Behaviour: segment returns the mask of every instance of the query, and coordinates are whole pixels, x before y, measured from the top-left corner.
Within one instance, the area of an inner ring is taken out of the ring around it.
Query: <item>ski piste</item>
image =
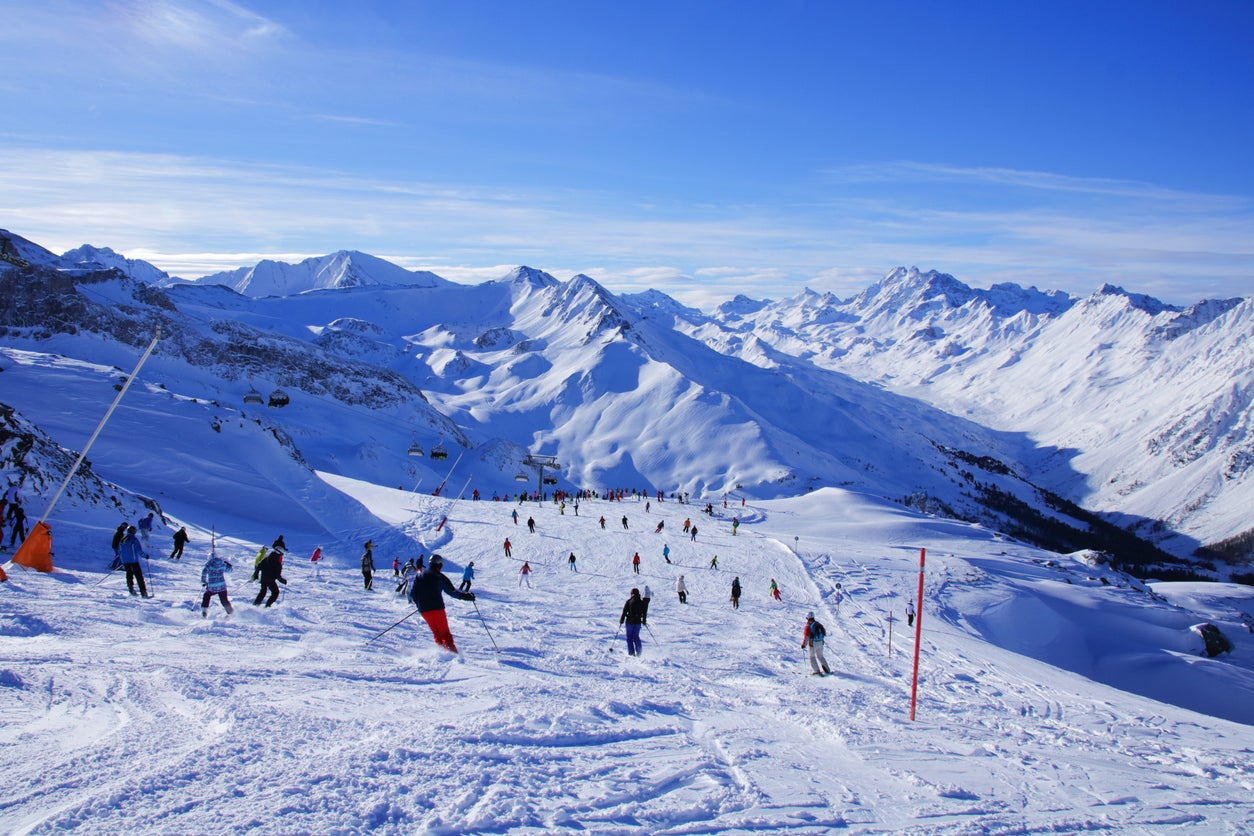
[[[1190,807],[1189,828],[1220,829],[1251,814],[1246,727],[1120,691],[983,640],[969,625],[1016,602],[1083,593],[1122,617],[1098,623],[1107,642],[1120,635],[1127,614],[1173,618],[1174,609],[1138,591],[1030,562],[1039,553],[958,524],[866,509],[859,498],[837,493],[806,499],[823,505],[835,535],[811,521],[794,549],[796,525],[822,517],[799,502],[767,504],[735,537],[710,524],[682,562],[700,567],[717,550],[720,569],[674,569],[643,549],[653,531],[600,530],[598,502],[565,517],[548,505],[527,505],[539,531],[514,552],[536,568],[532,589],[516,587],[517,565],[500,554],[510,507],[397,493],[385,517],[422,538],[447,514],[439,545],[450,578],[474,559],[476,604],[445,597],[446,613],[461,655],[436,647],[426,623],[416,615],[373,643],[366,640],[413,611],[406,601],[362,592],[355,548],[378,531],[353,531],[324,548],[339,567],[316,582],[305,560],[284,563],[289,583],[272,609],[250,605],[258,587],[246,581],[256,543],[231,545],[236,574],[227,581],[236,612],[202,618],[193,604],[209,538],[194,536],[183,563],[152,563],[157,599],[128,607],[90,587],[101,571],[68,569],[59,580],[18,573],[0,623],[7,716],[34,738],[19,745],[25,770],[0,746],[10,777],[0,829],[68,830],[88,822],[99,832],[244,832],[262,825],[278,832],[330,832],[365,821],[384,833],[620,829],[626,832],[682,831],[698,820],[708,831],[927,832],[941,819],[956,828],[1163,832],[1149,827],[1202,790],[1187,777],[1206,770],[1204,807]],[[923,538],[932,545],[919,720],[905,719],[910,636],[887,645],[888,613],[900,620]],[[653,588],[642,656],[628,657],[616,622],[630,588],[646,583]],[[809,609],[827,626],[826,654],[836,673],[813,679],[798,640]],[[284,530],[295,555],[313,550],[313,538]],[[671,591],[677,573],[685,573],[690,603],[681,606]],[[726,599],[734,576],[743,584],[739,611]],[[375,488],[339,483],[379,506]],[[1106,799],[1136,796],[1137,804],[1094,804],[1094,790]],[[573,550],[586,572],[570,573],[562,559]],[[628,558],[641,550],[642,575],[630,574]],[[768,579],[777,579],[784,601],[769,599]],[[838,613],[832,605],[836,581],[846,590]],[[221,804],[241,796],[261,804]]]

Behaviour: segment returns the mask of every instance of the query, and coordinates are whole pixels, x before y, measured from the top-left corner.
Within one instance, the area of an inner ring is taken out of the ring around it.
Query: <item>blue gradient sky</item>
[[[1108,281],[1182,305],[1210,296],[1254,295],[1254,2],[845,2],[673,0],[669,2],[335,2],[315,0],[246,3],[200,0],[85,2],[0,2],[0,225],[59,252],[82,243],[108,246],[188,278],[273,257],[289,260],[352,248],[468,282],[498,276],[507,265],[526,264],[566,277],[584,271],[619,293],[655,287],[697,306],[739,293],[776,299],[809,287],[847,297],[899,264],[939,269],[979,287],[1006,280],[1085,295]]]

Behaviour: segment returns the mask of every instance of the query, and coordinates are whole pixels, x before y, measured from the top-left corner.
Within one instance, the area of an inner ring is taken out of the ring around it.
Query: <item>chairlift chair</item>
[[[245,394],[243,399],[245,404],[256,404],[260,405],[265,404],[265,400],[261,392],[260,392],[254,388]]]
[[[281,388],[277,388],[269,395],[268,407],[284,407],[290,403],[290,398]]]
[[[431,448],[430,457],[433,459],[446,459],[448,455],[447,450],[441,445],[436,445]]]
[[[516,481],[521,482],[526,482],[530,480],[527,474],[521,471],[519,471],[514,477]]]

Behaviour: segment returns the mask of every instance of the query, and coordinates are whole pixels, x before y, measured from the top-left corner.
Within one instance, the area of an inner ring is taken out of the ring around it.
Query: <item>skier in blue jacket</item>
[[[232,564],[220,557],[216,553],[211,555],[202,570],[201,580],[204,591],[202,601],[202,617],[207,617],[208,608],[212,596],[217,595],[228,615],[234,611],[228,599],[225,575],[233,569]]]
[[[474,562],[470,561],[463,571],[462,576],[462,581],[459,587],[460,592],[465,592],[469,591],[475,575]]]
[[[139,594],[146,598],[151,597],[147,591],[140,559],[148,557],[137,536],[137,528],[132,525],[127,528],[126,535],[119,545],[118,553],[126,573],[127,585],[131,595],[136,595],[135,583],[138,582]]]

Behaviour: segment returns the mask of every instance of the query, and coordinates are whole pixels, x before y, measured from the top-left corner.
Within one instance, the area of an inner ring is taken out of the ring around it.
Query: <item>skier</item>
[[[652,596],[651,590],[648,584],[644,584],[641,600],[643,605],[643,614],[647,619],[647,614]]]
[[[202,570],[201,582],[204,589],[202,600],[202,617],[207,617],[208,609],[212,596],[217,595],[228,615],[232,614],[233,608],[228,599],[225,574],[232,570],[232,564],[220,557],[216,553],[212,553]]]
[[[372,541],[367,541],[364,546],[364,552],[361,559],[361,571],[363,575],[364,583],[364,589],[368,591],[372,590],[372,575],[375,570],[372,551],[373,545]]]
[[[632,560],[633,570],[635,574],[640,574],[640,567],[641,559],[637,551],[633,556]]]
[[[664,520],[659,520],[659,521],[655,529],[655,533],[659,533],[663,530],[664,526]]]
[[[843,600],[844,593],[840,583],[836,583],[832,598],[836,610],[838,614],[840,604]]]
[[[507,558],[512,557],[510,540],[507,537],[504,543],[504,553]]]
[[[139,594],[146,598],[152,597],[147,591],[144,577],[140,561],[141,556],[146,559],[147,555],[144,550],[137,535],[137,530],[135,526],[128,526],[126,535],[119,545],[119,554],[126,573],[127,584],[130,594],[136,595],[135,582],[138,582]]]
[[[664,544],[664,547],[662,551],[664,559],[666,563],[670,564],[669,555],[670,552],[668,544]]]
[[[258,581],[260,577],[261,567],[268,554],[268,550],[266,546],[261,546],[255,558],[254,563],[254,571],[251,578],[252,581]]]
[[[602,515],[599,520],[600,526],[603,531],[605,528],[606,521],[604,516]]]
[[[732,583],[731,590],[731,600],[733,609],[738,609],[741,592],[741,586],[739,578],[735,577]]]
[[[698,531],[698,527],[694,524],[691,528],[690,534],[691,534],[690,540],[695,542],[697,535]]]
[[[463,571],[462,576],[462,581],[459,587],[460,592],[465,592],[469,591],[475,575],[474,562],[470,561]]]
[[[512,518],[515,525],[519,524],[518,523],[519,515],[515,508],[512,512]]]
[[[736,536],[740,521],[738,517],[734,517],[732,524],[732,532],[733,536]]]
[[[150,512],[147,516],[141,519],[138,524],[138,529],[146,551],[149,544],[151,534],[153,529],[154,513]]]
[[[310,558],[314,572],[314,579],[318,580],[322,580],[321,571],[322,550],[320,545],[315,548]]]
[[[687,603],[687,590],[683,575],[682,574],[678,576],[676,584],[676,591],[678,595],[680,603]]]
[[[770,589],[771,595],[775,600],[782,601],[781,594],[776,580],[773,577],[770,582]]]
[[[571,552],[568,559],[568,563],[569,567],[572,572],[577,572],[576,563],[576,558],[575,553]]]
[[[127,532],[127,525],[124,521],[116,529],[111,541],[111,546],[115,557],[110,570],[116,570],[122,568],[121,561],[119,555],[119,547]]]
[[[690,518],[685,518],[683,525],[683,529],[682,529],[684,533],[688,533],[690,529],[691,523]]]
[[[711,560],[709,568],[714,569],[718,569],[718,560],[717,555],[714,555]]]
[[[907,600],[905,609],[906,613],[908,626],[913,626],[916,612],[913,602]]]
[[[823,625],[814,618],[814,613],[809,611],[803,632],[802,649],[809,648],[809,659],[814,675],[829,675],[830,670],[823,654],[823,649],[826,631]]]
[[[282,574],[282,561],[283,551],[279,549],[272,549],[262,560],[257,569],[261,587],[253,603],[254,606],[260,606],[267,592],[271,592],[269,598],[265,603],[266,608],[271,607],[278,598],[280,593],[278,583],[282,583],[285,587],[288,583]]]
[[[623,529],[626,530],[628,529],[628,519],[626,515],[624,515],[621,521]]]
[[[647,609],[640,596],[638,588],[633,588],[628,599],[625,603],[620,618],[620,626],[625,625],[627,648],[628,654],[634,656],[640,655],[642,651],[642,644],[640,636],[640,630],[642,626],[647,624]]]
[[[409,597],[413,582],[420,571],[419,564],[415,564],[414,560],[411,557],[402,568],[402,581],[397,587],[397,592],[402,594],[407,598]]]
[[[528,528],[530,533],[535,534],[535,522],[534,518],[529,516],[527,523]]]
[[[392,563],[392,567],[394,574],[394,578],[400,577],[400,565],[399,556],[394,555]]]
[[[442,572],[444,558],[438,553],[434,553],[430,558],[426,570],[414,579],[409,595],[411,602],[415,604],[432,631],[434,642],[453,653],[458,653],[447,622],[443,594],[447,593],[462,600],[475,601],[475,593],[459,591],[453,587],[452,583]]]
[[[532,572],[529,562],[525,561],[524,562],[520,570],[519,585],[521,587],[525,581],[528,588],[531,588],[530,576]]]
[[[17,542],[24,541],[27,535],[25,524],[26,515],[24,510],[20,503],[15,504],[11,504],[9,510],[9,516],[12,522],[12,526],[9,546],[12,547]]]
[[[181,527],[173,534],[173,541],[174,547],[169,557],[173,560],[180,560],[182,556],[184,547],[189,538],[187,533],[185,527]]]

